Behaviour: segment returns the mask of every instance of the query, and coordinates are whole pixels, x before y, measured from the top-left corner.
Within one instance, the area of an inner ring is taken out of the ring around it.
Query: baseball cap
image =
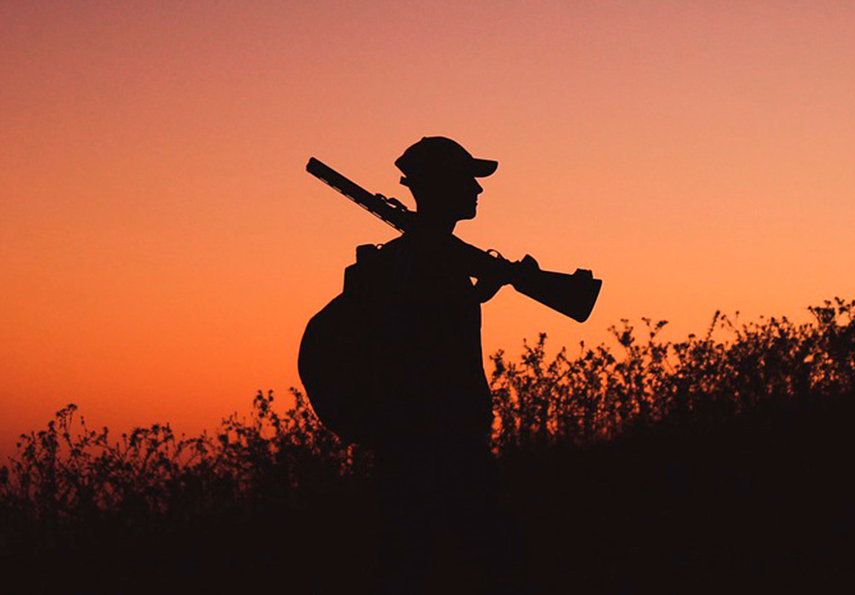
[[[410,147],[395,161],[395,165],[405,174],[401,179],[401,184],[408,185],[410,180],[426,179],[445,176],[451,173],[465,172],[476,177],[486,177],[497,171],[498,161],[475,158],[467,150],[454,140],[436,135],[435,137],[424,137]]]

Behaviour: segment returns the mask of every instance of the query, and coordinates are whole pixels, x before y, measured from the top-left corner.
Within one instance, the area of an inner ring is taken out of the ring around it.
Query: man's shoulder
[[[386,243],[377,245],[378,250],[383,254],[390,255],[405,251],[413,250],[413,244],[411,236],[404,234]]]
[[[401,236],[383,244],[367,244],[356,247],[356,264],[348,268],[365,280],[370,279],[373,284],[384,285],[383,280],[391,278],[399,278],[412,267],[414,250],[408,238]]]
[[[372,268],[388,266],[413,252],[413,247],[409,241],[402,236],[382,244],[366,244],[358,246],[356,250],[356,263],[361,268]]]
[[[391,241],[379,246],[380,251],[390,255],[404,253],[417,253],[429,257],[447,256],[452,248],[452,244],[453,236],[449,235],[416,233],[405,233]]]

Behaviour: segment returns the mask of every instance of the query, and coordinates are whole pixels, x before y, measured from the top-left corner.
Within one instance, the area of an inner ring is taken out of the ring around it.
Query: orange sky
[[[516,260],[529,252],[549,269],[592,268],[605,282],[600,304],[582,326],[506,289],[484,308],[484,350],[518,352],[522,339],[546,330],[555,345],[601,341],[617,319],[647,316],[671,321],[670,339],[703,330],[716,309],[804,317],[804,307],[831,296],[854,296],[855,80],[855,3],[827,1],[515,2],[200,2],[52,2],[5,0],[0,9],[0,454],[9,452],[17,433],[40,426],[62,405],[75,401],[92,424],[121,428],[169,419],[179,431],[196,432],[235,410],[245,411],[255,390],[297,385],[296,353],[305,321],[337,293],[356,244],[391,240],[393,232],[303,172],[308,157],[316,156],[370,189],[407,199],[392,161],[422,135],[451,135],[477,155],[500,160],[498,173],[485,181],[478,219],[458,226],[460,237]]]

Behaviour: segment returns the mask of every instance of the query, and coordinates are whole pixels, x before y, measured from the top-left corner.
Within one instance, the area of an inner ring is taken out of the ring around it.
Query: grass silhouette
[[[801,581],[814,588],[841,575],[850,564],[845,553],[853,544],[852,493],[847,470],[853,445],[850,435],[855,396],[855,303],[837,299],[809,309],[814,320],[798,326],[785,318],[765,318],[745,324],[717,312],[706,333],[675,343],[659,339],[665,322],[643,319],[640,329],[625,320],[612,329],[615,346],[582,347],[574,358],[564,349],[547,358],[545,334],[525,347],[517,362],[500,351],[493,356],[494,449],[502,470],[504,499],[523,530],[519,553],[529,570],[532,593],[626,591],[648,586],[698,591],[745,591]],[[302,393],[293,388],[294,405],[281,413],[272,393],[256,394],[249,418],[230,416],[213,432],[194,437],[176,436],[167,423],[113,437],[107,428],[92,430],[73,404],[61,410],[45,429],[21,436],[17,455],[0,469],[0,560],[35,592],[75,584],[112,591],[261,587],[273,580],[298,591],[333,592],[371,584],[371,454],[358,446],[343,444],[320,424]]]
[[[691,335],[683,342],[663,342],[657,337],[667,322],[642,319],[643,327],[639,333],[627,320],[610,329],[617,343],[618,355],[605,345],[585,350],[573,360],[563,348],[552,361],[546,361],[543,333],[534,345],[525,344],[520,363],[507,362],[502,351],[492,357],[495,367],[493,375],[494,404],[498,425],[496,440],[500,448],[522,448],[571,441],[580,445],[613,438],[625,432],[648,431],[660,425],[711,426],[734,419],[744,413],[803,405],[817,405],[851,395],[855,385],[855,303],[838,299],[808,309],[814,317],[812,323],[797,325],[784,318],[770,318],[744,324],[718,312],[704,336]]]

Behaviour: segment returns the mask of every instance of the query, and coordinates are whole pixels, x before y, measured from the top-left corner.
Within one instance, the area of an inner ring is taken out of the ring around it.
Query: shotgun
[[[594,278],[590,270],[577,269],[573,275],[541,270],[534,258],[528,255],[516,263],[507,260],[494,251],[484,251],[452,236],[453,245],[462,262],[468,263],[471,275],[476,278],[489,277],[509,278],[513,287],[519,292],[579,322],[587,320],[597,300],[602,284],[602,280]],[[306,167],[307,171],[403,234],[413,228],[418,215],[396,199],[377,194],[373,194],[315,158],[310,158]]]

